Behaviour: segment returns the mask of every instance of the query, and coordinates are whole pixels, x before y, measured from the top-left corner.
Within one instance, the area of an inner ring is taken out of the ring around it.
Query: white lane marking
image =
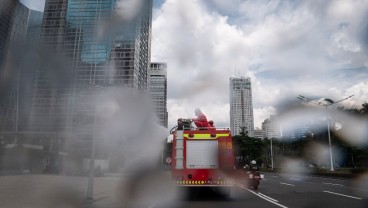
[[[262,196],[273,201],[277,202],[279,201],[268,196],[261,193],[258,193],[258,195]]]
[[[324,184],[338,186],[343,186],[345,185],[331,183],[321,182]]]
[[[263,195],[260,195],[253,191],[248,189],[241,185],[235,184],[241,188],[246,190],[263,199],[276,205],[283,208],[287,208],[287,207],[272,200],[262,196]]]
[[[290,178],[288,179],[295,180],[299,181],[301,179],[294,178]]]
[[[328,191],[324,191],[322,192],[333,194],[347,197],[355,199],[357,199],[361,200],[362,198],[351,196],[338,193]]]
[[[331,180],[344,181],[349,181],[344,179],[328,178],[324,177],[323,177],[323,179]]]
[[[280,184],[291,186],[295,186],[296,185],[286,183],[280,182]]]

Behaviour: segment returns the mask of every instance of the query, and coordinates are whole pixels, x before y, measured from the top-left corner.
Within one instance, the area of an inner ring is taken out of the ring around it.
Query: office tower
[[[151,63],[150,71],[149,92],[153,101],[156,114],[158,117],[161,125],[167,128],[168,124],[167,102],[167,64],[165,63]]]
[[[8,0],[1,4],[0,9],[0,26],[1,24],[0,31],[0,71],[1,75],[3,72],[3,68],[5,64],[8,51],[8,47],[10,42],[10,37],[14,12],[16,6],[16,2]]]
[[[263,139],[264,138],[262,129],[257,128],[255,129],[254,130],[254,137],[257,138]]]
[[[0,131],[11,132],[16,132],[18,124],[18,113],[17,109],[18,107],[19,75],[20,71],[17,65],[17,57],[18,49],[22,50],[17,46],[24,41],[27,29],[29,9],[18,1],[6,1],[1,3],[0,10],[0,84]]]
[[[281,127],[278,121],[276,116],[270,116],[270,117],[266,119],[262,122],[262,126],[263,136],[265,138],[281,138]]]
[[[230,127],[233,135],[238,135],[244,130],[248,136],[253,137],[254,135],[254,120],[253,113],[252,98],[251,79],[243,77],[238,78],[236,77],[231,77],[230,80]]]
[[[296,139],[300,139],[305,138],[312,133],[310,129],[310,125],[309,122],[299,121],[298,121],[291,124],[282,126],[282,131],[283,135],[282,136],[283,138],[291,140]]]
[[[131,18],[125,19],[121,17],[122,10],[119,6],[120,0],[83,1],[79,0],[46,0],[40,38],[41,45],[46,56],[35,73],[34,78],[31,111],[29,126],[30,131],[42,133],[46,140],[51,138],[60,143],[64,138],[70,138],[76,142],[80,141],[80,147],[86,149],[86,145],[91,140],[94,126],[93,119],[95,106],[87,98],[97,91],[112,87],[122,87],[134,89],[138,92],[147,92],[150,57],[152,6],[152,0],[142,1],[142,5]],[[88,151],[84,151],[83,155],[88,155]]]
[[[31,110],[32,96],[32,88],[34,77],[34,73],[37,68],[36,64],[38,61],[39,53],[39,44],[43,14],[43,12],[33,10],[29,10],[29,14],[27,30],[25,38],[25,43],[19,47],[22,52],[22,55],[20,59],[22,62],[20,68],[18,92],[18,105],[17,109],[18,113],[18,130],[21,132],[29,131]]]
[[[44,13],[39,11],[31,10],[30,9],[28,24],[26,36],[26,40],[27,44],[32,44],[36,42],[36,44],[39,40],[41,32],[41,30],[43,15]]]

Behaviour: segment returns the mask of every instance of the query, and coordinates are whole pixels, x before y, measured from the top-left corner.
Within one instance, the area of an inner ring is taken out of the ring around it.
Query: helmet
[[[252,159],[251,164],[255,165],[257,163],[255,162],[257,161],[253,160]]]
[[[213,120],[209,120],[208,122],[209,124],[213,124],[214,123]]]

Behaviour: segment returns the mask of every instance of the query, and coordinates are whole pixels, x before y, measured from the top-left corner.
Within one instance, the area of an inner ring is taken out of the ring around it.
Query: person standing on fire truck
[[[208,123],[210,128],[215,128],[213,120],[209,120]]]
[[[209,125],[206,117],[201,111],[198,107],[196,110],[195,108],[195,116],[196,114],[197,118],[192,119],[195,124],[198,127],[196,128],[204,127],[208,127],[208,125]]]

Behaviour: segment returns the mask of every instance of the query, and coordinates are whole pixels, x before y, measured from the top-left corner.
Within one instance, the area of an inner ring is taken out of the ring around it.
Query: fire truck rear
[[[177,128],[172,131],[173,137],[171,172],[173,179],[178,186],[189,186],[200,187],[209,186],[213,187],[220,186],[232,186],[231,177],[234,171],[234,157],[232,145],[232,137],[229,129],[220,129],[212,127],[200,128],[195,128],[191,127],[191,119],[179,119]]]

